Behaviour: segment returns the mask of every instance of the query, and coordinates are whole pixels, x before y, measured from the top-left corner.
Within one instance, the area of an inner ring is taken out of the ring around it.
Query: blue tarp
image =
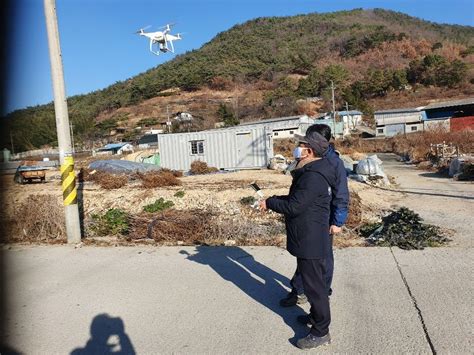
[[[104,171],[106,172],[119,174],[128,173],[133,173],[138,172],[142,173],[150,171],[155,171],[160,170],[160,167],[153,164],[141,163],[124,160],[98,160],[90,163],[89,168],[92,170]]]

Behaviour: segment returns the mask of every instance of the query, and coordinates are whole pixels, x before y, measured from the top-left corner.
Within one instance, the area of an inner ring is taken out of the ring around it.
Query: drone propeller
[[[149,25],[143,28],[141,28],[135,32],[133,33],[136,34],[140,33],[140,32],[145,30],[151,27],[151,25]]]
[[[167,29],[169,26],[170,28],[176,25],[176,23],[170,23],[164,26],[159,27],[159,29]]]

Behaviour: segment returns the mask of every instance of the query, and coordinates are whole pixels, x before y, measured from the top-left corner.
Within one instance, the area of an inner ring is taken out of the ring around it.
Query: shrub
[[[172,201],[166,201],[162,198],[160,198],[151,204],[149,204],[143,207],[143,210],[150,213],[159,212],[172,207],[175,205]]]
[[[218,169],[214,167],[209,167],[206,162],[198,161],[191,162],[191,166],[190,173],[193,175],[207,174],[215,172],[219,171],[218,170]]]
[[[185,191],[181,190],[182,191],[178,191],[173,195],[176,197],[180,198],[184,197],[185,193]]]
[[[253,196],[247,196],[240,199],[240,203],[243,205],[252,205],[254,202],[255,204],[256,198]]]
[[[128,213],[120,209],[113,208],[108,210],[103,214],[94,214],[91,216],[92,222],[90,229],[93,233],[99,236],[124,235],[128,233],[129,229],[129,223],[130,217]]]

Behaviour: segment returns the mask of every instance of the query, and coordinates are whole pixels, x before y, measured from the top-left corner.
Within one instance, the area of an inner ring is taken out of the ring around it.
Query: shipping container
[[[268,167],[269,159],[273,157],[273,143],[272,130],[264,127],[236,126],[237,127],[196,132],[159,135],[159,147],[161,163],[161,167],[176,170],[186,171],[190,169],[191,163],[198,160],[205,162],[210,166],[220,169],[251,169]]]

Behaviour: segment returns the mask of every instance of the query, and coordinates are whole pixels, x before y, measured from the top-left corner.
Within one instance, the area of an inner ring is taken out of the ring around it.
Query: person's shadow
[[[136,354],[133,346],[127,334],[125,333],[124,324],[120,317],[111,317],[107,314],[98,314],[92,321],[90,329],[91,337],[83,348],[77,348],[72,351],[70,355],[108,354]]]
[[[300,338],[307,335],[309,329],[297,322],[297,316],[305,313],[300,307],[292,307],[284,308],[279,305],[279,300],[285,296],[288,292],[284,285],[289,285],[289,279],[255,260],[253,256],[244,250],[238,247],[216,247],[196,246],[197,253],[192,255],[184,250],[179,251],[182,254],[187,255],[187,259],[201,264],[209,266],[224,279],[231,282],[250,297],[281,317],[284,322],[293,330],[294,336],[288,340],[293,344]],[[254,277],[252,274],[263,280],[263,282]]]

